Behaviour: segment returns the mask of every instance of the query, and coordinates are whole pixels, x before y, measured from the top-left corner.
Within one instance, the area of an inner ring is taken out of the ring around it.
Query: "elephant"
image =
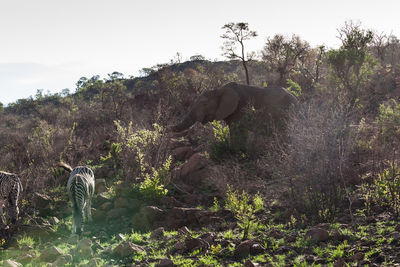
[[[215,90],[211,91],[207,91],[200,95],[191,107],[188,113],[181,122],[172,127],[172,131],[176,132],[180,132],[187,129],[197,122],[204,124],[216,120],[224,120],[232,132],[233,125],[239,122],[249,109],[261,113],[262,120],[270,126],[283,127],[291,106],[298,106],[298,101],[297,97],[287,90],[281,87],[277,87],[271,86],[262,88],[230,82]]]

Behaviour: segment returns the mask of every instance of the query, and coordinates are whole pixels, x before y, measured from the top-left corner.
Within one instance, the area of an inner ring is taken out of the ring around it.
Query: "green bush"
[[[229,128],[228,126],[224,126],[220,121],[212,121],[211,124],[213,129],[214,137],[215,139],[212,141],[210,149],[210,157],[217,162],[222,160],[230,151],[230,137]]]
[[[366,201],[367,209],[370,209],[371,204],[376,204],[391,209],[398,217],[400,213],[400,168],[395,162],[390,162],[389,167],[383,170],[373,182],[370,186],[366,185],[362,187]]]
[[[152,167],[152,174],[146,173],[144,180],[140,183],[139,188],[139,192],[143,195],[146,200],[154,201],[158,200],[166,195],[168,191],[163,184],[166,184],[169,178],[170,170],[170,166],[172,161],[172,157],[170,155],[160,168],[156,169]]]
[[[392,143],[400,140],[400,104],[395,99],[391,99],[388,104],[380,104],[379,109],[379,114],[375,120],[375,124],[378,128],[380,132],[380,140],[384,143]]]
[[[235,214],[235,217],[238,221],[238,226],[242,229],[243,233],[242,239],[245,240],[251,232],[255,230],[257,226],[257,219],[255,213],[263,209],[263,201],[260,195],[257,194],[253,196],[249,195],[245,190],[241,194],[236,191],[233,191],[228,185],[228,190],[226,194],[225,207],[230,210]]]

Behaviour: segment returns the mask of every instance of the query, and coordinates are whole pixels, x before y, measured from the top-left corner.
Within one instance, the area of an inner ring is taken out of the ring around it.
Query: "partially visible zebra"
[[[72,233],[80,234],[83,230],[83,225],[85,216],[89,222],[92,221],[91,210],[91,202],[95,187],[95,180],[93,171],[89,167],[81,166],[76,167],[73,169],[69,165],[64,163],[58,164],[70,173],[69,179],[67,184],[67,188],[72,206],[73,224]]]
[[[19,178],[16,174],[4,172],[0,171],[0,221],[1,225],[4,225],[5,219],[3,212],[3,205],[7,207],[7,214],[11,219],[11,223],[14,224],[17,222],[19,213],[18,203],[19,197],[23,189],[21,182]]]

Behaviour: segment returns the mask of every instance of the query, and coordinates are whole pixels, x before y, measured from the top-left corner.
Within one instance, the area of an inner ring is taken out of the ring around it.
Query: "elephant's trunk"
[[[183,120],[182,122],[172,127],[172,130],[175,132],[179,132],[183,131],[187,129],[191,126],[196,122],[196,119],[189,113]]]

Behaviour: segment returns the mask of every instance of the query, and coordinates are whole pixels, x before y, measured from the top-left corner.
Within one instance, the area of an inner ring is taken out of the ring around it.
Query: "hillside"
[[[18,100],[0,111],[0,170],[16,173],[20,176],[24,189],[20,201],[20,219],[16,225],[1,229],[1,257],[4,266],[88,266],[392,266],[400,265],[400,172],[398,147],[400,139],[400,42],[393,38],[381,46],[368,39],[365,31],[356,28],[357,34],[347,36],[339,49],[307,48],[301,57],[289,58],[290,51],[281,50],[280,54],[268,54],[268,60],[248,61],[251,85],[282,85],[298,96],[299,104],[294,112],[289,112],[284,129],[265,125],[268,120],[252,106],[244,115],[244,123],[239,126],[246,139],[233,142],[233,134],[223,121],[196,124],[182,132],[174,133],[171,127],[184,119],[197,96],[233,81],[245,84],[246,78],[240,61],[215,62],[200,60],[160,65],[144,71],[144,77],[126,78],[116,71],[103,80],[97,77],[79,79],[75,92],[46,95],[39,91],[35,97]],[[93,222],[87,223],[81,236],[71,235],[72,219],[66,187],[69,174],[57,165],[63,161],[73,166],[86,165],[94,170],[96,181],[96,190],[92,204]]]

